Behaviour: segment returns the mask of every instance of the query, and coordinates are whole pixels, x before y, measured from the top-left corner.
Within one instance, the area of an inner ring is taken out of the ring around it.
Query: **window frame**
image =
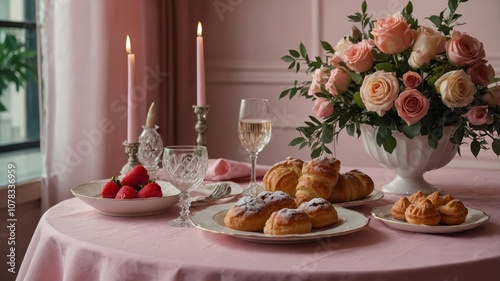
[[[35,80],[26,81],[25,91],[26,91],[26,105],[27,112],[33,112],[37,114],[27,114],[26,119],[26,124],[27,135],[24,141],[15,142],[4,144],[0,144],[0,153],[25,149],[30,148],[40,148],[40,132],[39,99],[39,95],[38,78]],[[36,0],[24,0],[24,21],[18,21],[0,20],[0,28],[5,28],[24,29],[28,33],[32,32],[36,36],[25,36],[25,43],[27,47],[36,51],[38,56],[37,40],[36,7]]]

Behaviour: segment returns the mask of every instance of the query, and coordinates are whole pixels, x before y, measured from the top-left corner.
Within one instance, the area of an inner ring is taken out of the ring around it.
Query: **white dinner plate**
[[[231,197],[242,193],[243,192],[243,188],[238,184],[234,182],[228,181],[223,181],[219,182],[209,182],[203,183],[192,191],[190,193],[190,197],[193,201],[201,197],[205,197],[211,194],[214,190],[218,184],[224,183],[228,183],[231,187],[231,193],[226,197]]]
[[[144,216],[157,214],[165,212],[171,206],[178,202],[180,191],[168,182],[162,181],[156,181],[162,189],[163,197],[144,198],[122,199],[102,198],[100,194],[103,186],[109,180],[100,180],[82,184],[71,189],[72,194],[104,215],[115,216]]]
[[[343,207],[353,207],[363,205],[370,202],[376,201],[384,197],[384,193],[375,189],[371,194],[366,197],[362,199],[345,202],[333,203],[332,204]]]
[[[312,232],[304,234],[274,235],[265,234],[261,232],[252,232],[235,230],[225,226],[223,221],[227,211],[236,203],[226,203],[228,204],[214,205],[194,214],[191,218],[192,222],[196,227],[205,231],[231,236],[244,240],[252,242],[275,244],[289,244],[309,242],[314,241],[318,239],[348,234],[358,231],[366,227],[369,222],[369,218],[358,212],[336,206],[335,207],[338,213],[339,221],[332,226],[319,229],[313,229]]]
[[[411,224],[404,221],[401,221],[394,218],[391,212],[391,208],[393,204],[388,205],[374,208],[372,212],[373,217],[380,220],[390,227],[396,229],[412,232],[429,233],[450,233],[459,232],[471,229],[479,226],[488,221],[490,217],[482,211],[471,208],[467,208],[468,210],[468,214],[464,223],[457,225],[439,225],[435,226],[419,225]]]

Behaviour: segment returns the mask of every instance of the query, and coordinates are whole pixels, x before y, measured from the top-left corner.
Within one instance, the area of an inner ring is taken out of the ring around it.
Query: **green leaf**
[[[361,84],[363,79],[361,75],[360,74],[355,72],[349,71],[350,76],[353,81],[358,85],[360,85]]]
[[[295,62],[295,60],[292,56],[288,55],[284,55],[286,56],[282,56],[280,59],[284,62],[288,63]]]
[[[300,56],[299,52],[295,50],[291,50],[293,49],[289,50],[290,55],[295,58],[299,58]]]
[[[384,63],[377,63],[375,66],[376,69],[378,70],[382,70],[388,72],[394,72],[398,69],[392,64],[387,62],[382,62]]]
[[[435,26],[439,28],[440,27],[442,22],[442,18],[434,15],[426,18],[429,19]]]
[[[400,126],[400,130],[402,131],[404,135],[410,139],[412,139],[418,135],[420,133],[421,129],[421,122],[417,122],[411,126],[409,126],[405,124]]]
[[[477,158],[478,155],[481,149],[481,144],[475,139],[471,142],[470,147],[470,149],[473,155]]]
[[[288,95],[291,89],[286,89],[284,90],[280,93],[279,98],[280,99]]]
[[[300,42],[299,50],[302,57],[305,58],[307,57],[307,52],[305,47],[302,42],[301,44]]]
[[[304,142],[305,142],[305,138],[301,137],[298,137],[294,139],[289,143],[289,146],[295,146]]]
[[[347,127],[346,125],[346,131],[349,136],[354,136],[355,130],[355,125],[351,123],[351,125],[350,123]]]
[[[494,153],[498,156],[500,156],[500,139],[497,139],[493,140],[493,141],[491,146]]]
[[[322,132],[321,139],[322,142],[327,144],[332,142],[333,140],[333,126],[325,126]]]
[[[362,2],[361,9],[362,13],[365,14],[366,14],[367,9],[367,5],[366,0],[365,0]]]
[[[324,50],[328,52],[333,54],[335,52],[333,48],[330,43],[329,43],[325,41],[321,41],[321,44]]]
[[[413,11],[413,6],[411,1],[410,0],[405,8],[406,13],[409,15],[411,15]]]
[[[384,140],[383,145],[385,151],[392,154],[392,153],[395,148],[397,144],[397,143],[396,139],[392,136],[389,137]]]
[[[366,107],[363,102],[361,98],[359,90],[358,92],[357,90],[354,94],[353,99],[356,104],[357,105],[361,108],[366,108]]]

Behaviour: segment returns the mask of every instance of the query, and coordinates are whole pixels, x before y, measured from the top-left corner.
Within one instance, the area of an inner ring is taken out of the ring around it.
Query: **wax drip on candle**
[[[147,114],[146,122],[145,126],[148,128],[155,128],[156,116],[156,112],[155,103],[153,102],[150,107]]]

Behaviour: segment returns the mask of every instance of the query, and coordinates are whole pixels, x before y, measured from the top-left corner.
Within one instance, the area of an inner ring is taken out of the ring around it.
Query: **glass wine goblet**
[[[268,99],[250,98],[248,99],[242,99],[240,107],[238,132],[241,145],[250,153],[251,167],[251,180],[249,185],[243,194],[255,196],[257,195],[257,189],[259,186],[256,181],[256,174],[255,170],[258,154],[267,145],[271,138],[272,126],[269,104]]]
[[[189,220],[190,192],[200,184],[203,180],[208,168],[208,155],[206,147],[202,146],[166,146],[164,150],[162,161],[167,180],[178,189],[180,190],[180,201],[181,209],[179,217],[173,220],[168,221],[167,224],[171,226],[182,227],[191,227],[192,225]]]

